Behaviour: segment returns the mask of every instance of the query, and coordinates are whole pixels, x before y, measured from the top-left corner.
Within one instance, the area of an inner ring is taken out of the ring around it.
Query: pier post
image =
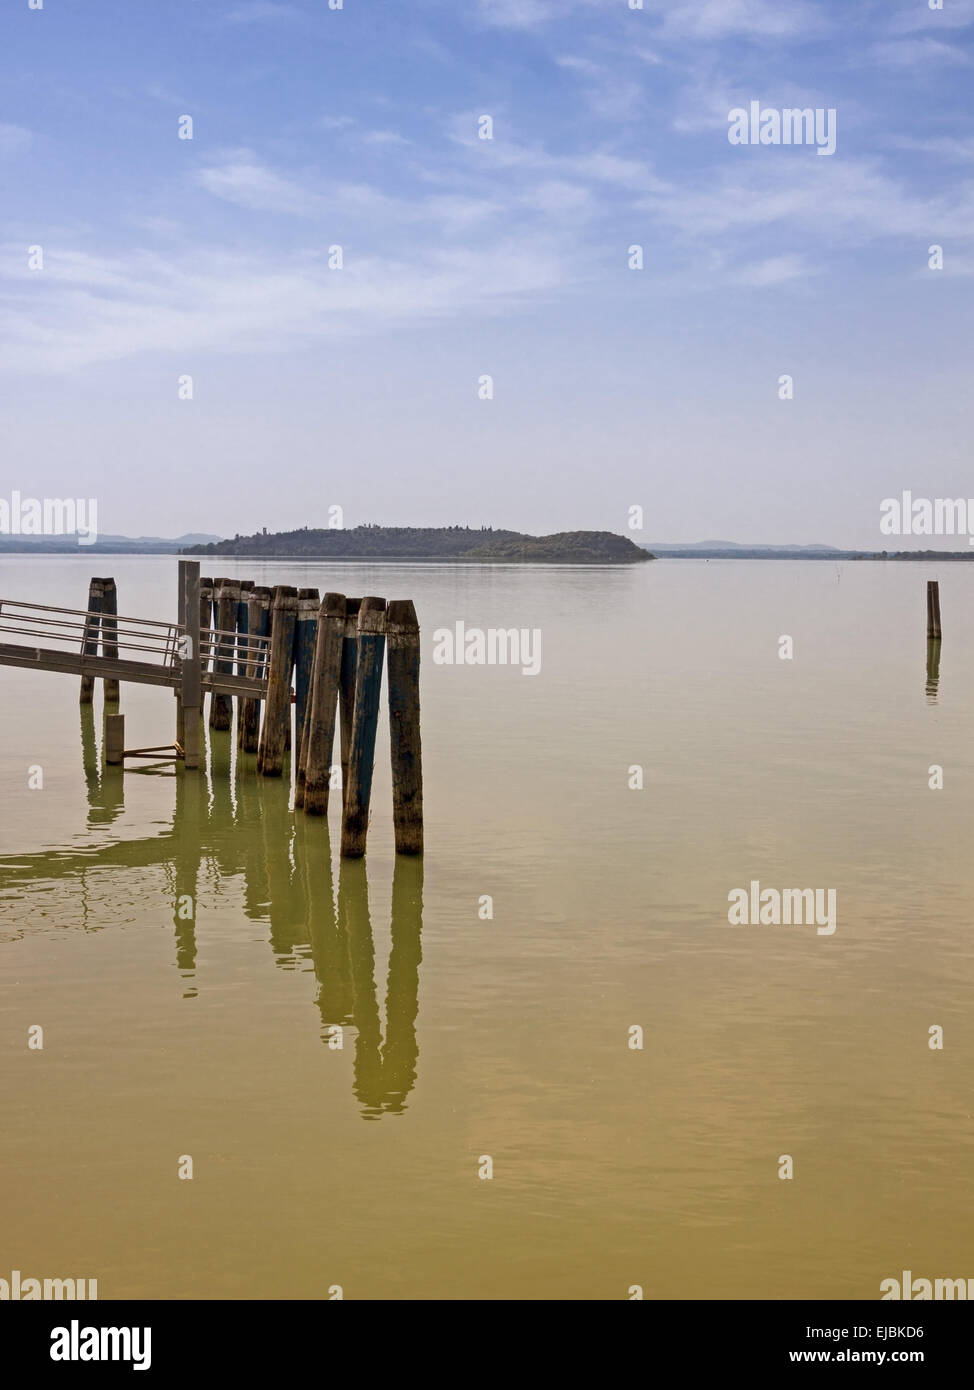
[[[388,701],[390,728],[393,806],[395,849],[398,854],[414,855],[423,853],[423,816],[419,689],[420,643],[418,619],[411,600],[390,600],[386,618]]]
[[[84,630],[82,651],[84,656],[97,656],[98,652],[100,616],[102,612],[104,587],[102,579],[93,577],[90,581],[87,605],[87,611],[91,616],[86,618]],[[95,679],[93,675],[83,674],[81,678],[80,703],[85,704],[92,703]]]
[[[296,786],[296,806],[302,805],[308,815],[326,815],[328,809],[331,767],[335,739],[346,612],[346,596],[335,593],[326,593],[319,609],[313,679]]]
[[[241,702],[240,733],[239,747],[244,753],[253,754],[258,753],[259,741],[261,700],[247,696]],[[268,636],[270,628],[270,589],[258,585],[248,592],[248,633],[252,636]],[[266,674],[266,657],[258,657],[252,649],[247,663],[247,675],[255,678]]]
[[[179,695],[182,720],[182,740],[185,769],[198,769],[200,757],[202,683],[202,665],[200,643],[200,630],[201,590],[199,561],[179,560],[180,621],[184,628],[183,641],[180,663],[180,686]]]
[[[224,635],[219,638],[218,659],[214,664],[214,671],[222,674],[234,674],[235,638],[228,635],[236,633],[237,611],[240,595],[240,582],[224,579],[217,582],[215,606],[217,614],[216,626]],[[215,693],[211,696],[210,727],[217,732],[230,730],[232,717],[232,696]]]
[[[119,653],[117,638],[117,592],[116,583],[113,577],[107,577],[102,579],[103,587],[103,616],[101,624],[102,636],[102,656],[117,660]],[[118,679],[105,677],[103,681],[103,694],[106,703],[118,703],[120,698],[120,684]]]
[[[106,714],[105,719],[105,761],[109,766],[122,765],[124,761],[124,735],[125,715],[120,714]]]
[[[939,581],[932,580],[927,582],[927,639],[942,639],[939,587]]]
[[[365,853],[368,825],[381,680],[385,641],[386,604],[384,598],[366,597],[361,600],[357,622],[357,665],[347,785],[345,792],[341,847],[341,856],[348,858],[361,858]]]
[[[357,639],[357,619],[361,602],[361,598],[346,598],[346,617],[340,678],[340,751],[343,803],[347,794],[349,758],[355,696],[358,644]]]
[[[299,756],[298,762],[300,767],[300,754],[310,693],[315,654],[320,596],[317,588],[298,588],[298,613],[295,634],[295,741]]]
[[[291,680],[294,640],[298,603],[297,590],[290,586],[276,586],[271,614],[271,634],[268,688],[258,752],[258,771],[265,776],[282,776],[285,736],[285,718],[290,718]]]
[[[254,582],[250,580],[240,580],[240,600],[237,605],[236,628],[238,637],[249,637],[249,597],[254,588]],[[239,697],[238,702],[237,739],[237,747],[243,750],[244,740],[244,713],[245,697]],[[238,644],[236,673],[246,676],[248,668],[248,643]]]

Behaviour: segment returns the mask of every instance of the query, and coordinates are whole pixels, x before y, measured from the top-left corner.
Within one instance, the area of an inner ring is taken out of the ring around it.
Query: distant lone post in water
[[[398,854],[422,854],[423,848],[422,764],[421,753],[419,691],[420,642],[417,616],[412,600],[391,600],[388,605],[386,627],[388,656],[387,661],[395,849]]]
[[[357,618],[361,602],[361,598],[346,598],[346,617],[340,679],[340,754],[342,781],[343,803],[347,795],[349,756],[354,706],[358,647],[357,636]]]
[[[93,577],[90,582],[87,606],[87,611],[90,616],[86,618],[84,630],[83,656],[98,656],[100,616],[103,608],[104,585],[102,579]],[[92,703],[95,679],[93,675],[83,674],[81,678],[80,703],[85,704]]]
[[[386,602],[383,598],[367,597],[361,600],[357,623],[357,668],[347,784],[345,793],[341,848],[342,857],[359,858],[365,854],[368,825],[381,680],[385,641]]]
[[[272,605],[269,671],[267,694],[258,753],[258,771],[265,776],[282,776],[285,746],[285,717],[290,718],[291,683],[294,637],[298,607],[297,590],[290,586],[276,586]]]
[[[118,660],[119,651],[117,640],[117,588],[113,577],[103,578],[103,616],[101,624],[102,636],[102,655],[107,658]],[[120,683],[117,679],[105,678],[103,682],[104,699],[106,703],[118,703],[120,698]]]
[[[939,586],[939,581],[930,580],[927,584],[927,639],[942,639]]]
[[[302,806],[308,815],[327,815],[331,771],[339,698],[339,686],[346,616],[346,596],[335,593],[326,593],[319,609],[312,685],[301,748],[301,757],[296,784],[296,806]]]

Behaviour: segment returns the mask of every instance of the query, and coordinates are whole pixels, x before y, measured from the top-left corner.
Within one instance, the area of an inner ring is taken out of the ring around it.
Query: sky
[[[227,535],[328,524],[329,507],[341,506],[345,525],[491,525],[535,532],[606,528],[639,540],[821,543],[882,549],[880,505],[887,496],[972,497],[972,291],[974,287],[974,0],[717,0],[341,0],[96,0],[7,1],[0,16],[0,495],[96,498],[101,533]],[[729,112],[752,104],[834,111],[835,153],[807,144],[731,144]],[[630,507],[643,507],[643,531],[629,530]]]

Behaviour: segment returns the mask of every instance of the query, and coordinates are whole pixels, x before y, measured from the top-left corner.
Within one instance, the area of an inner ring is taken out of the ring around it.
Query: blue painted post
[[[416,855],[423,853],[423,815],[419,688],[420,644],[418,619],[411,600],[391,600],[388,605],[386,627],[388,651],[388,696],[391,748],[394,832],[396,854]]]
[[[338,704],[339,684],[346,615],[346,598],[341,594],[327,593],[322,601],[319,613],[313,677],[296,784],[295,803],[311,815],[327,815],[332,761]]]
[[[368,826],[381,681],[385,642],[386,604],[383,598],[367,597],[362,599],[357,622],[357,670],[340,854],[347,858],[361,858],[365,853]]]

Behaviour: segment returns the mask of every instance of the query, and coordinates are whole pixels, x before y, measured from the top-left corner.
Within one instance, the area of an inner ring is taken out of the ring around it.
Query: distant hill
[[[146,537],[130,537],[119,535],[99,534],[94,545],[80,545],[75,534],[50,535],[0,535],[0,553],[57,554],[85,552],[106,553],[177,553],[185,547],[220,540],[217,536],[206,533],[188,533],[174,538]]]
[[[572,531],[541,537],[492,528],[446,527],[437,528],[365,526],[348,529],[303,529],[278,533],[262,532],[251,536],[186,547],[183,554],[218,557],[223,556],[319,558],[408,561],[445,560],[479,563],[535,563],[614,564],[642,563],[655,557],[626,538],[608,531]]]

